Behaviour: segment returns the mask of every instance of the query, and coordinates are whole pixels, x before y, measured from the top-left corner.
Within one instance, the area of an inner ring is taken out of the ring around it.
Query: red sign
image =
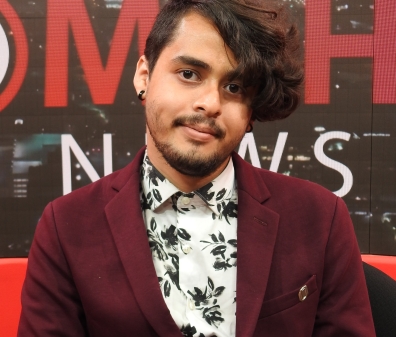
[[[0,112],[12,101],[18,92],[23,82],[26,73],[28,62],[28,48],[26,35],[22,23],[17,14],[10,4],[4,0],[0,0],[0,12],[7,21],[11,29],[11,35],[15,43],[16,55],[14,71],[8,84],[4,91],[0,93]]]
[[[306,20],[305,27],[306,34],[305,39],[305,65],[306,69],[305,104],[330,104],[330,58],[353,57],[373,57],[373,104],[396,104],[396,38],[396,2],[392,0],[375,0],[374,34],[331,35],[331,0],[306,0],[305,16]]]

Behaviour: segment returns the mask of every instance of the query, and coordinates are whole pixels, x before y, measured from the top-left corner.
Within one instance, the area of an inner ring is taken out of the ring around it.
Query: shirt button
[[[183,197],[182,200],[181,200],[184,205],[188,205],[190,202],[190,198],[186,197]]]
[[[195,304],[193,300],[191,299],[189,299],[188,306],[190,310],[195,310]]]

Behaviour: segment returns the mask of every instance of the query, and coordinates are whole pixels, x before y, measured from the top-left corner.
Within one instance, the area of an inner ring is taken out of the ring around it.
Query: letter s
[[[345,196],[351,189],[353,185],[353,177],[352,173],[348,167],[343,164],[332,159],[326,156],[323,150],[324,145],[328,140],[333,139],[341,139],[347,141],[350,139],[350,134],[345,132],[339,131],[332,131],[323,134],[318,138],[315,144],[314,149],[314,153],[318,161],[324,165],[339,172],[343,176],[344,182],[343,186],[338,190],[333,193],[339,197]]]

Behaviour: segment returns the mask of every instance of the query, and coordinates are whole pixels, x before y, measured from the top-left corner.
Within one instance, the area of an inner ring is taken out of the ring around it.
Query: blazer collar
[[[260,173],[259,169],[255,168],[250,164],[243,159],[235,152],[233,152],[232,157],[234,164],[238,186],[238,190],[243,191],[247,193],[255,200],[259,203],[262,203],[271,197],[271,195]]]
[[[121,171],[113,182],[112,188],[118,192],[105,208],[107,219],[123,265],[130,283],[136,300],[142,312],[150,324],[159,336],[166,337],[182,336],[181,332],[173,320],[162,296],[157,277],[152,260],[152,255],[148,243],[146,229],[144,222],[140,205],[140,193],[139,189],[140,185],[139,171],[144,153],[144,148],[137,153],[131,164]]]
[[[236,337],[249,337],[253,335],[264,297],[271,265],[278,227],[279,215],[262,204],[271,196],[260,172],[234,153],[233,157],[238,186],[238,226],[237,233],[238,247],[237,292]],[[131,164],[119,172],[112,185],[113,189],[118,192],[105,208],[106,215],[122,262],[140,308],[147,319],[159,336],[167,337],[182,336],[181,332],[173,320],[162,296],[153,263],[151,252],[146,238],[146,228],[144,223],[140,206],[139,181],[139,170],[144,154],[144,148],[137,153]]]

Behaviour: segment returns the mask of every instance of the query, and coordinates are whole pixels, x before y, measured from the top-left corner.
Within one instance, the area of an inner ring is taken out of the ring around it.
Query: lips
[[[217,133],[213,129],[208,126],[204,125],[199,125],[193,124],[195,125],[184,124],[183,126],[190,128],[201,133],[204,133],[209,134],[213,136],[218,137]]]
[[[197,137],[202,138],[198,135],[200,135],[205,138],[205,137],[209,139],[214,136],[217,139],[223,139],[225,136],[225,131],[217,125],[215,120],[208,118],[202,114],[193,114],[195,115],[181,116],[177,117],[173,122],[173,127],[181,127],[192,132],[189,133],[194,136],[192,137]]]

